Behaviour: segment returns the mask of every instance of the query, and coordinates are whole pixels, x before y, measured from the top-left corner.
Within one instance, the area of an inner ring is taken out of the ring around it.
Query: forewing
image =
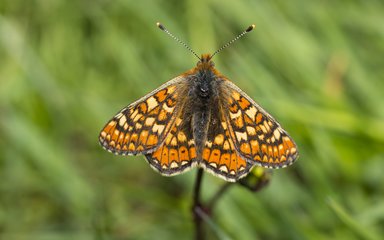
[[[185,85],[185,79],[182,75],[169,81],[155,90],[133,103],[123,109],[108,122],[102,130],[99,136],[99,141],[104,148],[112,153],[124,155],[135,155],[139,153],[144,153],[153,152],[162,142],[175,121],[175,116],[183,104],[182,97],[183,86]]]
[[[234,142],[230,136],[230,132],[227,125],[223,110],[220,106],[213,106],[215,110],[211,112],[211,119],[207,134],[207,138],[202,153],[202,166],[209,172],[227,181],[234,182],[243,177],[250,171],[253,165],[247,162],[236,150]]]
[[[226,120],[230,133],[231,138],[233,139],[236,150],[250,162],[269,168],[280,168],[285,167],[293,163],[298,158],[298,153],[296,145],[292,139],[273,117],[271,116],[235,85],[228,80],[224,80],[223,84],[221,84],[223,104],[227,109],[226,114]]]
[[[183,106],[183,108],[176,118],[174,125],[172,127],[170,132],[166,135],[165,140],[157,150],[151,153],[145,155],[152,168],[164,175],[170,176],[182,173],[188,170],[196,164],[196,150],[191,128],[191,114],[188,107]]]

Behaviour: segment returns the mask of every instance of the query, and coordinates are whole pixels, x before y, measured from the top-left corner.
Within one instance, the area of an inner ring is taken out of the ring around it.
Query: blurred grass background
[[[189,239],[194,236],[190,211],[192,188],[196,171],[170,178],[162,177],[151,169],[142,157],[117,157],[103,150],[98,143],[98,134],[103,125],[120,109],[170,79],[195,66],[196,58],[156,28],[155,22],[160,21],[199,53],[212,52],[253,23],[257,25],[256,30],[215,57],[216,67],[271,113],[293,137],[299,146],[300,158],[292,167],[275,171],[270,185],[256,195],[239,186],[234,186],[216,206],[213,221],[220,235],[208,230],[211,240],[226,236],[231,239],[381,239],[384,234],[384,83],[384,4],[380,1],[257,1],[201,0],[175,1],[127,1],[1,0],[0,8],[0,239]],[[207,200],[223,181],[207,174],[203,184],[203,196]]]

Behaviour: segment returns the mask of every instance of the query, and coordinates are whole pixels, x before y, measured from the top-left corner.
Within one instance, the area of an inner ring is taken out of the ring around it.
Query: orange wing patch
[[[180,95],[175,83],[183,80],[183,78],[177,78],[170,81],[154,91],[123,109],[115,116],[110,120],[102,130],[99,136],[99,141],[104,148],[112,153],[124,155],[135,155],[141,153],[146,153],[152,151],[158,147],[170,130],[175,120],[174,116],[179,107],[176,103]]]
[[[273,168],[278,168],[285,167],[293,163],[297,159],[298,154],[296,145],[291,138],[280,126],[276,121],[250,98],[230,81],[225,81],[227,87],[224,92],[225,96],[224,98],[228,106],[229,111],[225,119],[229,126],[230,135],[233,140],[236,150],[245,158],[251,162],[264,167]]]

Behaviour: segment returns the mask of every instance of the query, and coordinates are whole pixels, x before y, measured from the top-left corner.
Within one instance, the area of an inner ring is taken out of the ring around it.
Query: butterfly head
[[[214,62],[210,59],[212,59],[212,56],[209,54],[202,54],[201,58],[200,59],[197,64],[197,68],[200,70],[212,70],[213,66],[214,68]]]

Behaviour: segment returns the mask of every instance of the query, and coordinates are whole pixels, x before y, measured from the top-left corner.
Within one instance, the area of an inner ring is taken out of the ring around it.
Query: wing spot
[[[152,126],[153,122],[154,124],[155,118],[151,117],[148,117],[145,121],[145,125],[148,126]]]
[[[176,105],[176,101],[172,99],[168,99],[166,104],[167,104],[168,107],[172,107],[172,108]]]
[[[214,142],[216,145],[222,145],[224,141],[224,135],[223,134],[219,134],[215,137]]]
[[[214,168],[217,168],[217,164],[214,162],[212,162],[208,164],[210,165],[210,166]]]
[[[132,143],[130,143],[128,147],[128,148],[130,151],[134,151],[135,149],[135,145]]]
[[[256,135],[256,129],[254,127],[248,126],[245,128],[247,129],[247,133],[252,136]]]
[[[214,162],[218,163],[220,158],[220,151],[219,149],[216,149],[212,150],[212,152],[208,161],[210,162]]]
[[[263,117],[264,116],[260,113],[259,112],[256,116],[256,124],[259,124],[261,121]]]
[[[278,150],[278,147],[277,146],[273,146],[273,155],[275,158],[278,157],[278,152],[279,154]]]
[[[178,151],[175,149],[170,149],[169,152],[170,157],[170,161],[177,161],[178,159]]]
[[[268,146],[268,154],[269,156],[273,156],[273,150],[272,146]]]
[[[137,147],[136,151],[140,151],[139,152],[144,150],[143,145],[142,147],[141,145]]]
[[[246,99],[244,97],[240,97],[239,101],[238,102],[240,106],[242,109],[246,109],[250,106],[250,102]]]
[[[280,139],[281,135],[280,131],[278,130],[280,129],[275,129],[273,133],[274,137],[278,140]]]
[[[175,107],[170,107],[166,104],[162,104],[164,105],[162,106],[165,111],[169,113],[172,113],[174,108]]]
[[[268,152],[267,151],[267,146],[264,144],[262,144],[261,147],[261,151],[265,156]]]
[[[223,149],[225,150],[229,150],[230,149],[230,145],[228,141],[229,140],[226,140],[223,145]]]
[[[173,137],[171,141],[171,146],[177,146],[177,141],[176,137]]]
[[[120,126],[124,126],[124,124],[125,124],[127,120],[125,116],[123,115],[119,120],[119,124]]]
[[[147,104],[144,102],[139,105],[140,110],[142,113],[146,113],[147,111]]]
[[[155,97],[156,96],[159,102],[163,102],[167,96],[167,89],[163,89],[165,90],[162,90],[157,93],[156,93]]]
[[[117,140],[118,137],[120,132],[119,130],[115,129],[114,131],[111,139],[113,140]]]
[[[235,119],[241,116],[241,112],[242,114],[241,110],[239,110],[235,113],[230,112],[230,117],[231,119]]]
[[[287,136],[283,137],[283,140],[286,145],[287,143],[288,148],[291,148],[295,146],[293,144],[289,137],[285,137]]]
[[[158,119],[159,121],[163,121],[167,119],[167,111],[163,109],[161,109],[160,113],[158,115]]]
[[[148,107],[148,111],[150,111],[155,108],[158,104],[158,101],[152,96],[149,98],[148,98],[146,102],[147,102]]]
[[[153,132],[156,132],[160,134],[162,133],[165,127],[164,125],[159,125],[155,123],[153,126]]]
[[[257,110],[253,105],[252,107],[246,110],[245,113],[253,120],[254,120],[257,112]]]
[[[178,167],[178,164],[174,161],[172,161],[170,167],[173,169]]]
[[[146,130],[144,130],[140,133],[139,142],[144,144],[148,136],[148,131]]]
[[[189,160],[188,152],[186,147],[185,146],[181,146],[179,149],[179,157],[181,161]]]
[[[229,108],[230,112],[237,112],[238,111],[238,107],[236,103],[233,103]]]
[[[138,134],[137,133],[133,133],[131,136],[130,141],[132,142],[136,142],[138,138]]]
[[[177,136],[179,142],[186,142],[187,139],[184,133],[180,131]]]
[[[224,153],[226,154],[222,154],[220,160],[220,162],[229,162],[230,158],[230,154],[228,153]]]
[[[176,88],[176,86],[170,86],[167,88],[167,92],[170,94],[174,92]]]
[[[242,117],[237,117],[234,121],[234,125],[235,123],[236,127],[241,128],[243,128],[244,124]]]
[[[220,166],[219,170],[223,172],[228,173],[228,169],[227,166],[223,165],[221,166]]]
[[[210,149],[206,148],[203,150],[203,157],[202,155],[203,159],[208,160],[210,155],[210,151],[211,153]]]
[[[123,144],[126,144],[128,142],[130,135],[131,134],[126,134],[124,139]]]
[[[156,164],[159,164],[159,161],[156,159],[151,160]]]
[[[241,132],[235,131],[237,141],[240,142],[243,138],[246,142],[247,140],[247,134],[245,132]]]
[[[118,142],[119,142],[120,144],[123,139],[125,134],[121,132],[119,136]]]
[[[248,143],[246,142],[244,143],[242,143],[240,147],[241,152],[242,152],[249,155],[250,153],[251,155],[251,149]]]
[[[158,139],[156,135],[150,134],[152,135],[149,135],[148,139],[146,144],[149,145],[156,145],[158,143]]]
[[[233,91],[232,96],[235,100],[239,100],[241,96],[240,95],[237,91]]]

